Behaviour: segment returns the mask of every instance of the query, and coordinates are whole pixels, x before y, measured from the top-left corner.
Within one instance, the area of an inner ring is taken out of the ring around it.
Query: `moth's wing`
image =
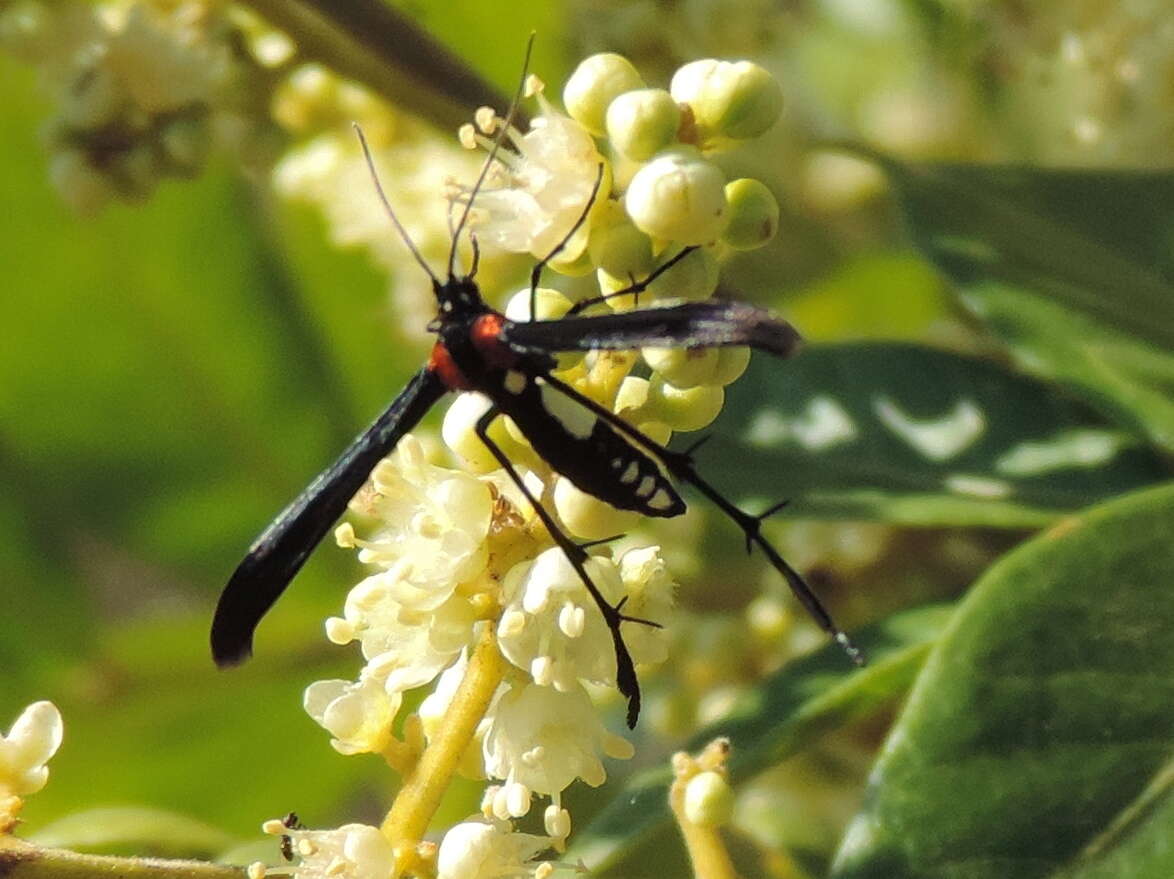
[[[277,517],[255,541],[231,577],[219,599],[211,630],[211,645],[214,661],[221,667],[239,663],[251,655],[253,634],[261,618],[281,595],[316,546],[342,514],[377,463],[408,433],[447,390],[428,368],[420,370],[382,414],[360,434],[330,467],[321,473]]]
[[[592,316],[577,316],[547,321],[509,322],[502,327],[501,339],[515,349],[548,352],[598,350],[627,350],[649,347],[691,348],[701,347],[748,346],[782,357],[792,356],[801,344],[800,334],[790,323],[766,310],[740,302],[705,301]]]

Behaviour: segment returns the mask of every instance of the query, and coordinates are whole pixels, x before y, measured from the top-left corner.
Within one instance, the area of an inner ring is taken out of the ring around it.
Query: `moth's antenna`
[[[418,263],[430,277],[434,285],[441,286],[440,282],[420,253],[402,225],[391,206],[381,185],[367,141],[361,128],[358,123],[352,123],[361,145],[371,177],[379,197],[386,212],[399,234]]]
[[[536,33],[531,32],[526,49],[521,78],[513,99],[490,152],[472,189],[454,233],[452,239],[447,269],[449,278],[453,276],[458,240],[467,220],[474,201],[491,168],[503,141],[510,127],[524,92]]]

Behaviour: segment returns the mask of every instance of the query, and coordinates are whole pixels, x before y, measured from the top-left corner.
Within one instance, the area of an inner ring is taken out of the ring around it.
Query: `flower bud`
[[[445,414],[440,433],[444,442],[462,461],[471,472],[479,474],[489,473],[501,466],[475,431],[476,423],[490,405],[488,399],[480,394],[466,393],[457,396]],[[491,427],[490,432],[500,446],[503,439],[508,442],[508,436],[502,437],[497,434],[504,431],[502,419],[498,418]]]
[[[720,386],[708,384],[690,388],[678,388],[668,383],[658,376],[654,376],[650,383],[648,401],[642,416],[662,421],[677,431],[694,431],[709,425],[718,415],[724,403],[724,390]]]
[[[650,238],[634,226],[620,205],[613,202],[608,216],[593,226],[587,250],[595,266],[615,278],[645,278],[655,268]]]
[[[690,823],[705,827],[719,827],[727,823],[732,816],[734,801],[733,792],[725,778],[720,773],[713,771],[706,771],[698,773],[686,783],[684,798],[684,814]]]
[[[769,188],[756,179],[740,178],[725,185],[725,193],[728,205],[729,220],[721,239],[734,250],[751,250],[766,244],[778,231],[780,208]]]
[[[644,84],[638,72],[628,59],[615,53],[601,53],[589,57],[580,63],[567,81],[563,93],[563,101],[569,115],[595,135],[602,135],[606,129],[605,119],[609,104],[618,96],[629,91],[642,88]]]
[[[690,388],[702,384],[713,383],[713,377],[719,362],[720,350],[716,348],[655,348],[649,347],[641,350],[643,358],[650,368],[656,372],[668,382],[678,388]]]
[[[558,477],[553,492],[554,506],[560,519],[570,533],[581,539],[595,540],[613,536],[635,527],[641,518],[637,511],[618,510],[607,503],[580,490],[564,477]]]
[[[638,89],[620,95],[611,102],[606,112],[606,129],[613,146],[628,158],[639,161],[645,161],[674,142],[681,122],[681,110],[669,93],[662,89]]]
[[[718,362],[712,378],[712,383],[722,386],[728,385],[737,380],[745,371],[749,363],[751,355],[751,348],[744,346],[736,346],[719,348]]]
[[[564,316],[573,304],[563,293],[552,288],[540,287],[535,291],[535,320],[553,320]],[[509,320],[516,322],[529,322],[532,318],[530,311],[530,291],[527,286],[511,296],[503,312]]]
[[[672,97],[679,103],[687,103],[692,110],[700,144],[704,146],[714,141],[748,139],[762,135],[773,125],[781,112],[783,96],[780,86],[770,73],[758,65],[748,61],[730,62],[707,59],[684,64],[673,76],[670,87]]]
[[[675,148],[661,154],[642,167],[634,176],[625,195],[625,206],[635,225],[652,237],[677,242],[684,245],[697,245],[711,243],[720,235],[728,218],[723,174],[716,166],[706,160],[694,149]]]

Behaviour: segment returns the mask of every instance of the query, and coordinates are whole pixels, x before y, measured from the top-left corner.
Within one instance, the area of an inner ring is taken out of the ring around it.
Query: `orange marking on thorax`
[[[434,346],[428,360],[427,368],[435,374],[448,389],[455,390],[474,390],[473,386],[454,361],[450,353],[443,343],[438,341]]]
[[[499,338],[505,317],[496,313],[489,313],[476,318],[470,330],[470,338],[473,345],[489,366],[505,369],[513,366],[517,361],[517,355]]]

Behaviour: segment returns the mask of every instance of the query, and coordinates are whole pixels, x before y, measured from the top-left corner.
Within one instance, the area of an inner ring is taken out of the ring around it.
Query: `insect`
[[[290,862],[294,861],[293,841],[292,837],[286,833],[280,836],[279,849],[282,856],[285,861]],[[296,812],[290,812],[281,819],[281,823],[286,829],[295,830],[304,829]]]
[[[569,537],[530,490],[510,460],[488,434],[493,420],[508,415],[545,463],[583,491],[615,507],[657,517],[679,516],[687,508],[671,479],[690,485],[710,500],[744,532],[748,550],[757,545],[819,625],[835,639],[858,665],[864,657],[834,622],[813,591],[760,532],[761,521],[782,506],[778,504],[757,517],[741,510],[696,472],[690,452],[672,451],[554,375],[556,353],[667,347],[690,348],[749,346],[783,358],[795,353],[801,337],[789,323],[760,308],[737,302],[696,302],[600,315],[582,315],[586,308],[612,296],[637,295],[695,248],[685,247],[641,280],[606,296],[581,301],[561,320],[512,321],[486,303],[475,280],[478,252],[473,236],[473,262],[467,275],[455,271],[457,244],[472,205],[502,142],[499,135],[453,233],[445,278],[435,275],[404,231],[383,191],[364,137],[356,127],[380,200],[397,231],[432,282],[439,312],[427,328],[438,336],[428,360],[382,414],[263,531],[231,577],[216,607],[211,634],[212,655],[219,666],[238,664],[251,654],[254,630],[382,458],[450,391],[478,391],[492,402],[475,426],[476,434],[530,504],[595,601],[611,633],[616,657],[618,690],[628,699],[627,722],[633,728],[640,710],[640,691],[635,669],[620,631],[624,622],[658,625],[623,613],[623,601],[613,606],[603,597],[585,569],[587,550]],[[575,225],[555,248],[533,268],[530,277],[531,316],[541,273],[581,226],[599,190],[602,164],[591,197]],[[584,418],[562,419],[549,404],[552,396],[563,396],[582,408]],[[501,130],[507,130],[518,101],[517,96]]]

